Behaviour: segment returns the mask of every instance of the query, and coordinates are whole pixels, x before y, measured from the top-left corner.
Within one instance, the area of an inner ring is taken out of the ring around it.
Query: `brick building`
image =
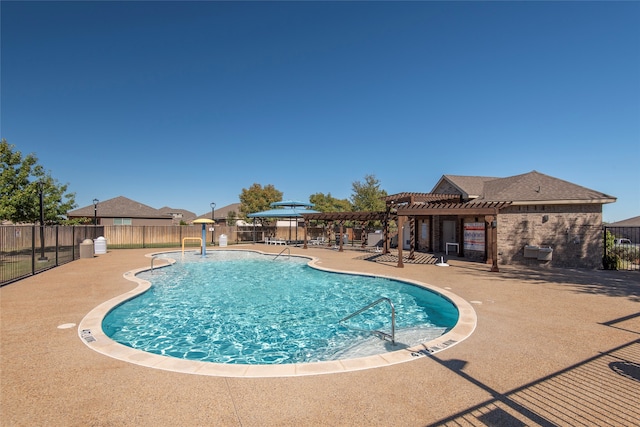
[[[442,252],[453,251],[456,255],[479,260],[492,261],[492,233],[496,244],[495,255],[499,264],[551,265],[561,267],[600,268],[602,259],[602,204],[615,202],[615,197],[537,172],[533,171],[525,174],[504,178],[444,175],[428,194],[452,195],[460,199],[450,198],[449,203],[437,202],[409,203],[398,206],[397,213],[406,217],[408,226],[403,226],[404,248]]]

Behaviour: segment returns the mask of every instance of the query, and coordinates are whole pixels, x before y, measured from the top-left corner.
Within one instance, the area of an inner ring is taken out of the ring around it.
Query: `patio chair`
[[[320,236],[315,239],[310,240],[310,243],[313,245],[323,245],[325,242],[325,238],[324,236]]]
[[[367,251],[371,251],[377,253],[381,253],[382,251],[381,246],[382,248],[383,242],[384,241],[380,240],[378,241],[372,245],[367,244],[365,248]]]

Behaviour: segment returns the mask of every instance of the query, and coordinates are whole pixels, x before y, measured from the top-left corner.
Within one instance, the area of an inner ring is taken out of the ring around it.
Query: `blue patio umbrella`
[[[276,208],[265,211],[248,214],[247,217],[252,218],[286,218],[291,219],[296,218],[302,218],[302,213],[319,213],[319,211],[313,210],[308,208],[315,206],[312,204],[299,201],[294,201],[291,200],[287,201],[283,201],[271,203],[270,206]],[[290,223],[289,232],[289,240],[291,240],[291,225]],[[297,227],[296,232],[297,234]]]

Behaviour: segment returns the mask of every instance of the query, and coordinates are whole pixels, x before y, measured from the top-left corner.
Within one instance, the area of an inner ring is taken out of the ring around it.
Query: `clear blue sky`
[[[317,192],[349,199],[353,183],[372,173],[388,193],[430,191],[443,174],[507,177],[536,170],[619,198],[616,203],[604,206],[604,220],[616,221],[640,215],[640,2],[124,2],[1,2],[1,136],[25,154],[34,153],[52,176],[75,193],[79,207],[122,195],[156,208],[168,206],[206,214],[212,201],[220,207],[237,202],[243,187],[272,184],[288,199],[306,200]]]

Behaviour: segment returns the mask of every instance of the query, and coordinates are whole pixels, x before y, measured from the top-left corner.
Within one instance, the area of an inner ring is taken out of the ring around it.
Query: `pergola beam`
[[[398,227],[398,260],[397,267],[403,268],[403,225],[405,221],[409,221],[411,225],[411,249],[409,253],[409,259],[414,257],[416,235],[415,226],[416,217],[451,216],[463,217],[468,216],[484,216],[486,226],[486,236],[488,245],[487,262],[492,264],[491,271],[498,271],[497,258],[497,217],[500,210],[511,205],[511,202],[467,202],[463,203],[455,201],[452,195],[403,193],[386,198],[386,212],[344,212],[302,213],[306,223],[311,220],[326,221],[334,221],[340,223],[340,235],[339,250],[342,251],[342,245],[343,225],[344,221],[373,221],[378,220],[384,222],[385,244],[385,253],[388,253],[388,220],[396,219]],[[433,220],[430,225],[433,227]]]
[[[414,216],[433,215],[466,215],[470,216],[491,215],[496,215],[499,210],[510,205],[510,202],[486,202],[477,204],[471,203],[445,203],[423,204],[415,204],[397,207],[397,211],[398,215]]]

